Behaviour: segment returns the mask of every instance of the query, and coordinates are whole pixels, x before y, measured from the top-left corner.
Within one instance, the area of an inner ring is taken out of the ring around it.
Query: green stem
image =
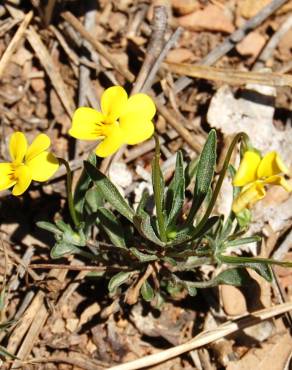
[[[154,160],[153,181],[153,185],[154,195],[156,210],[158,224],[159,232],[160,237],[163,242],[167,242],[167,237],[165,227],[165,220],[162,207],[162,201],[161,196],[163,189],[161,189],[161,173],[159,165],[160,153],[160,147],[159,140],[156,134],[154,135],[155,143],[155,155]]]
[[[58,158],[59,162],[65,166],[67,174],[66,189],[67,193],[68,205],[71,218],[76,228],[78,228],[80,224],[77,214],[75,210],[73,198],[72,189],[72,173],[69,164],[66,160],[62,158]]]
[[[221,169],[219,178],[217,182],[209,204],[207,209],[203,217],[199,223],[196,228],[196,232],[194,233],[198,234],[203,228],[209,217],[210,216],[216,202],[218,196],[225,176],[228,168],[231,157],[231,156],[236,145],[241,139],[246,140],[248,140],[248,136],[245,133],[241,132],[236,135],[233,140],[228,150],[222,169]]]

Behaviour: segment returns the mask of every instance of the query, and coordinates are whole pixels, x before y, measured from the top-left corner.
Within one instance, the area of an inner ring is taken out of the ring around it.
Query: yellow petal
[[[11,163],[0,163],[0,191],[7,189],[14,185],[16,182],[13,175],[14,171],[13,167]]]
[[[49,137],[45,134],[39,134],[33,141],[29,147],[28,148],[26,153],[25,158],[26,161],[30,161],[32,159],[36,156],[48,149],[51,144],[51,141]]]
[[[97,140],[101,135],[100,131],[102,124],[104,118],[102,114],[94,109],[86,107],[80,107],[74,112],[72,120],[72,126],[69,133],[72,137],[83,140]]]
[[[123,134],[118,124],[114,125],[106,125],[106,136],[104,140],[98,145],[95,152],[97,156],[102,157],[106,157],[116,152],[125,142],[123,138]]]
[[[257,178],[257,169],[260,162],[260,156],[258,153],[251,151],[246,151],[244,154],[243,158],[233,180],[233,185],[236,186],[243,186],[248,184],[256,180]]]
[[[269,177],[274,175],[278,175],[280,173],[288,173],[288,169],[287,168],[284,164],[281,158],[277,152],[273,151],[266,154],[261,161],[258,168],[257,172],[258,178],[262,178]]]
[[[151,120],[154,116],[156,112],[155,105],[153,101],[148,95],[140,93],[130,97],[120,118],[120,126],[123,131],[126,143],[132,145],[140,143],[152,136],[154,131],[154,126]]]
[[[25,165],[20,165],[22,166],[17,167],[15,171],[16,183],[14,187],[13,186],[12,194],[16,196],[18,196],[22,194],[26,191],[30,184],[32,180],[31,176],[31,172],[29,168]]]
[[[128,98],[127,92],[120,86],[112,86],[104,91],[101,98],[101,107],[102,113],[105,117],[105,123],[111,124],[115,122],[120,116],[124,109],[127,102]]]
[[[22,162],[27,150],[27,141],[25,135],[21,132],[17,132],[13,133],[10,139],[9,148],[11,158],[13,162],[20,163]]]
[[[255,203],[264,197],[266,193],[264,187],[263,183],[262,183],[258,181],[252,184],[242,191],[240,193],[234,201],[232,207],[233,213],[237,213],[241,211],[245,208],[250,207]]]
[[[52,177],[59,167],[59,163],[55,156],[51,153],[45,151],[36,156],[32,159],[30,161],[26,162],[27,167],[30,169],[31,173],[32,180],[38,181],[41,182],[47,181],[50,177]]]
[[[265,182],[263,183],[268,184],[279,185],[283,187],[287,192],[291,192],[292,190],[292,186],[287,182],[283,176],[275,175],[270,177],[269,177],[263,181]]]
[[[152,136],[154,132],[154,126],[152,122],[150,121],[144,121],[140,120],[134,121],[129,120],[125,126],[124,124],[121,128],[126,143],[132,145],[140,143],[146,140]]]
[[[152,120],[156,112],[156,108],[154,103],[152,99],[147,95],[142,93],[138,93],[130,97],[127,102],[120,117],[120,119],[124,119],[127,115],[134,116],[137,118],[143,118],[144,121]]]

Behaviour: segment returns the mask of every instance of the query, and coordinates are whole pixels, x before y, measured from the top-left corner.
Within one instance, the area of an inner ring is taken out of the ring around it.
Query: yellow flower
[[[51,143],[49,137],[44,134],[39,134],[34,140],[31,145],[28,146],[25,135],[21,132],[15,132],[10,139],[9,148],[10,156],[12,161],[9,163],[0,163],[0,191],[7,189],[13,186],[12,194],[18,196],[25,192],[32,180],[41,182],[46,181],[56,172],[59,166],[58,160],[56,158],[53,154],[47,151]]]
[[[152,120],[156,112],[155,106],[151,98],[145,94],[139,93],[134,95],[129,98],[125,90],[120,86],[114,86],[105,90],[101,98],[101,112],[91,108],[85,107],[81,107],[76,110],[73,116],[72,126],[68,133],[75,138],[86,140],[102,140],[96,148],[96,155],[102,157],[106,157],[114,153],[124,144],[128,144],[132,145],[140,143],[151,137],[154,131],[154,127]]]
[[[292,188],[287,182],[283,176],[280,176],[281,173],[288,174],[288,170],[277,152],[268,152],[262,159],[258,153],[251,151],[246,151],[241,162],[238,170],[233,180],[233,185],[235,186],[242,187],[241,191],[234,201],[232,208],[236,214],[245,208],[251,206],[266,195],[265,186],[269,184],[276,185],[281,185],[286,191],[291,192]]]

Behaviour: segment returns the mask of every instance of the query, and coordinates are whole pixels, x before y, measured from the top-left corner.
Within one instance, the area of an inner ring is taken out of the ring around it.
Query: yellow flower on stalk
[[[44,134],[39,134],[29,146],[28,145],[25,135],[21,132],[14,132],[10,138],[9,149],[11,160],[9,163],[0,163],[0,191],[7,189],[13,186],[12,194],[18,196],[24,193],[33,180],[41,182],[47,181],[57,170],[59,166],[58,161],[54,155],[47,150],[51,144],[50,138]]]
[[[91,108],[85,107],[78,108],[74,113],[72,121],[72,126],[69,133],[72,137],[83,140],[101,140],[95,151],[97,156],[106,157],[117,151],[122,145],[127,144],[132,145],[140,143],[151,137],[154,131],[154,127],[152,120],[156,112],[154,101],[148,95],[141,93],[135,94],[129,98],[125,90],[120,86],[114,86],[105,90],[101,98],[101,112]]]
[[[233,180],[233,185],[235,186],[242,187],[241,191],[234,201],[232,208],[235,213],[242,211],[243,209],[251,206],[266,195],[265,185],[281,185],[286,191],[291,192],[292,188],[287,182],[284,177],[279,174],[288,174],[288,170],[278,153],[273,151],[266,154],[262,159],[258,153],[251,151],[246,151],[241,162],[238,170]]]

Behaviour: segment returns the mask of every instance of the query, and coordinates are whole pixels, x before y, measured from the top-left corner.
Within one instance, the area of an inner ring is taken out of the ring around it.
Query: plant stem
[[[160,237],[163,242],[167,242],[167,237],[165,227],[165,220],[162,207],[163,201],[162,196],[163,198],[164,187],[162,190],[162,186],[161,182],[162,176],[159,164],[160,154],[160,147],[159,140],[156,134],[154,135],[155,141],[155,154],[153,166],[153,185],[154,195],[156,210],[158,224],[159,232]]]
[[[58,158],[59,162],[65,166],[67,174],[66,188],[67,194],[68,206],[71,218],[76,228],[78,228],[80,224],[77,214],[75,210],[73,198],[72,189],[72,173],[69,164],[66,160],[62,158]]]

